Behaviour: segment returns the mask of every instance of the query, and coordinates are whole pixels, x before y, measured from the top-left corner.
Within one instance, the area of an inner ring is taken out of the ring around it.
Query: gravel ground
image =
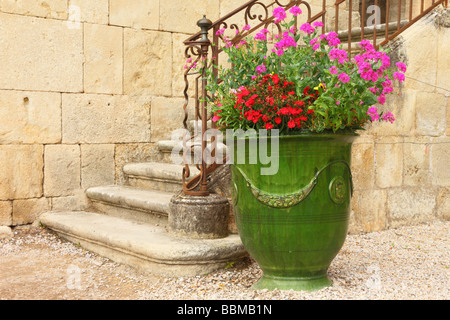
[[[209,275],[185,278],[165,278],[147,275],[94,254],[61,239],[46,229],[36,228],[15,229],[15,236],[7,240],[0,240],[0,300],[7,300],[323,300],[449,300],[449,230],[450,222],[438,222],[430,224],[359,235],[349,235],[343,248],[330,267],[329,274],[334,283],[333,287],[310,293],[306,292],[254,290],[250,287],[261,277],[261,269],[251,260],[239,265],[234,265]]]

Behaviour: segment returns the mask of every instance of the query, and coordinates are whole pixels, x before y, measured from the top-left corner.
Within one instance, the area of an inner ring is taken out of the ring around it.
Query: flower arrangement
[[[393,81],[404,82],[406,67],[403,63],[397,63],[396,68],[392,68],[389,56],[383,49],[376,51],[369,41],[363,40],[360,44],[362,52],[350,60],[341,45],[337,34],[333,32],[319,35],[319,28],[323,27],[323,22],[305,23],[297,30],[294,20],[287,22],[287,14],[284,8],[279,7],[274,10],[275,23],[282,25],[282,34],[271,37],[269,30],[263,29],[253,37],[248,37],[236,44],[223,36],[224,29],[217,31],[226,44],[224,49],[233,68],[224,68],[217,66],[220,82],[215,78],[211,70],[207,71],[209,99],[214,115],[212,119],[220,129],[279,129],[281,134],[297,134],[301,132],[330,132],[353,131],[363,129],[368,122],[386,121],[391,123],[395,121],[394,115],[388,111],[381,112],[375,105],[385,103],[387,95],[393,93]],[[289,12],[295,16],[301,15],[300,7],[292,7]],[[241,32],[249,30],[250,26],[245,26]]]

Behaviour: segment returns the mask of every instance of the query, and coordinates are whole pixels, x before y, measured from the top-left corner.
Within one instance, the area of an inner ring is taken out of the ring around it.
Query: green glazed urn
[[[256,289],[310,291],[318,290],[333,285],[327,274],[328,268],[344,244],[348,229],[351,197],[353,192],[351,169],[351,148],[357,134],[311,134],[292,136],[280,136],[277,148],[269,138],[266,143],[257,137],[236,138],[234,145],[234,161],[231,166],[232,174],[232,190],[237,228],[244,246],[263,271],[263,277],[252,287]],[[274,158],[278,152],[277,161],[270,162],[258,160],[259,154],[249,146],[254,143],[267,149],[267,154]],[[263,169],[274,165],[278,161],[278,170],[273,174],[265,175]],[[238,153],[241,158],[238,162]],[[243,156],[243,144],[245,148]]]

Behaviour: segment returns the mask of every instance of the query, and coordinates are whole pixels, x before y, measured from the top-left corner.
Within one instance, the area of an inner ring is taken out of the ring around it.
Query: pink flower
[[[386,99],[384,94],[382,94],[378,97],[378,101],[382,106],[386,101]]]
[[[374,49],[373,46],[370,41],[366,40],[362,40],[359,44],[363,50],[370,51]]]
[[[399,63],[396,63],[396,65],[401,72],[406,72],[407,68],[405,64],[401,62],[397,62]]]
[[[382,121],[383,120],[387,122],[393,123],[395,122],[395,118],[393,114],[390,112],[385,113],[382,117]]]
[[[219,29],[216,33],[216,35],[218,35],[219,36],[224,34],[225,30],[225,28],[221,28],[223,29]]]
[[[245,25],[242,30],[244,31],[252,29],[251,28],[251,26],[249,25]]]
[[[395,72],[393,75],[394,79],[397,79],[400,83],[405,81],[405,75],[403,73],[399,72]]]
[[[302,10],[299,7],[295,6],[290,9],[290,13],[294,15],[294,16],[298,16],[298,15],[302,14]]]
[[[270,32],[266,29],[262,29],[260,33],[259,33],[255,36],[255,40],[266,41],[267,41],[267,34]]]
[[[338,74],[338,70],[337,67],[333,66],[330,68],[329,69],[330,73],[333,74]]]
[[[338,60],[339,63],[343,63],[347,61],[348,61],[348,56],[346,50],[334,48],[330,51],[329,56],[332,61],[337,60]]]
[[[378,111],[376,107],[372,107],[368,109],[367,115],[371,117],[371,121],[373,122],[378,121],[380,117],[379,116]]]
[[[316,21],[314,22],[313,23],[313,27],[319,28],[317,27],[322,27],[325,25],[320,21]]]
[[[275,8],[273,14],[276,19],[275,18],[275,23],[278,23],[285,19],[286,19],[287,15],[284,8],[280,7],[276,7],[278,8]]]
[[[320,48],[320,43],[316,43],[315,45],[314,43],[313,50],[316,51]]]
[[[218,119],[222,118],[216,115],[212,118],[212,122],[216,122],[220,120]]]
[[[303,31],[308,34],[312,34],[315,31],[313,27],[308,23],[305,23],[299,28]]]
[[[348,83],[350,81],[350,77],[344,72],[342,73],[338,76],[338,79],[342,81],[344,83]]]
[[[257,74],[260,75],[262,73],[266,72],[267,70],[267,68],[263,65],[259,65],[256,69]]]
[[[340,41],[338,37],[338,34],[334,32],[331,32],[326,35],[326,38],[328,42],[331,47],[335,47],[339,46],[341,42]]]

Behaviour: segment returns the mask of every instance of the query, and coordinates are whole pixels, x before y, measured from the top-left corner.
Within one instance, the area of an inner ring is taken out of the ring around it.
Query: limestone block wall
[[[219,19],[220,0],[18,0],[0,0],[0,225],[14,226],[32,223],[40,213],[49,210],[81,210],[88,205],[83,191],[88,187],[122,182],[121,167],[128,161],[158,160],[159,154],[154,142],[169,137],[171,129],[182,127],[184,47],[182,42],[197,30],[196,22],[206,13],[211,20]]]
[[[121,169],[126,162],[160,160],[156,142],[170,138],[171,131],[180,127],[183,116],[183,94],[184,40],[198,30],[195,22],[205,14],[214,21],[246,2],[239,0],[0,0],[0,225],[14,226],[32,223],[40,213],[50,210],[81,210],[87,206],[84,190],[92,186],[119,183],[123,180]],[[448,13],[422,21],[408,30],[394,44],[393,59],[408,64],[407,82],[397,90],[402,95],[390,97],[389,103],[399,120],[393,125],[377,125],[363,133],[355,145],[353,163],[355,186],[351,232],[370,231],[450,217],[450,180],[448,164],[450,149],[450,124],[449,87],[450,62],[448,56],[450,37]],[[314,14],[321,10],[322,0],[310,0]],[[354,6],[355,19],[359,16],[358,7]]]
[[[395,124],[373,124],[356,142],[353,152],[353,161],[354,181],[356,190],[353,200],[352,221],[351,232],[374,231],[450,218],[450,59],[448,54],[450,47],[450,10],[438,9],[407,30],[394,42],[390,44],[392,64],[402,60],[408,67],[405,83],[396,89],[396,94],[389,97],[386,108],[393,111],[397,119]]]

